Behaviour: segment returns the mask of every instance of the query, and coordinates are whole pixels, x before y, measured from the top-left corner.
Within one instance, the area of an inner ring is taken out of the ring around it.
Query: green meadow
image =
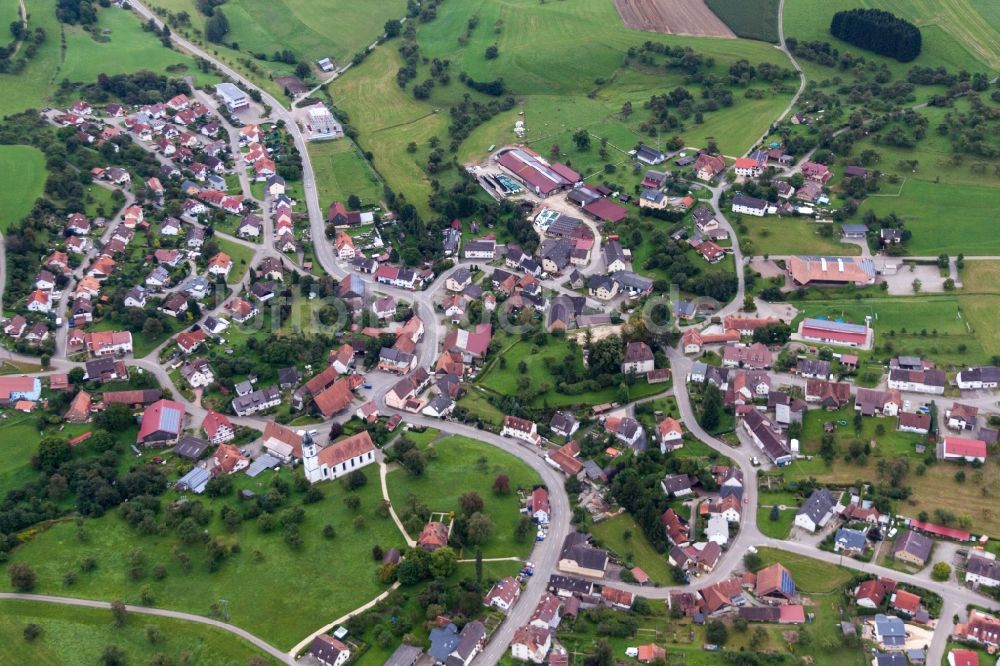
[[[256,656],[266,664],[277,664],[275,660],[236,636],[208,626],[177,620],[134,614],[128,616],[125,626],[116,627],[110,610],[74,607],[38,602],[2,600],[0,608],[0,662],[11,664],[31,664],[37,666],[88,666],[99,663],[106,646],[115,645],[123,651],[126,664],[146,663],[152,655],[161,654],[177,657],[187,653],[185,663],[194,666],[243,666]],[[41,636],[29,643],[22,636],[24,626],[30,623],[36,624],[42,628]],[[160,631],[150,634],[151,625]]]
[[[1000,66],[1000,14],[993,3],[982,0],[847,0],[832,2],[821,0],[797,0],[785,4],[784,17],[785,35],[802,41],[811,40],[827,41],[841,49],[855,52],[870,59],[885,60],[896,74],[903,74],[914,64],[936,67],[943,66],[950,70],[984,71],[995,70]],[[922,30],[922,52],[913,63],[899,63],[856,48],[831,36],[828,32],[833,13],[857,7],[875,7],[889,11],[912,22]]]
[[[381,497],[376,466],[363,469],[369,483],[354,492],[362,502],[357,511],[347,507],[343,500],[348,493],[339,482],[318,485],[325,499],[313,504],[303,504],[301,494],[294,492],[282,507],[302,506],[305,520],[299,525],[302,544],[297,550],[285,543],[280,525],[271,533],[262,532],[254,519],[243,522],[234,532],[226,529],[218,515],[224,503],[241,510],[242,505],[233,494],[224,499],[199,498],[215,512],[206,529],[230,546],[240,546],[213,574],[208,567],[208,556],[202,544],[184,546],[169,529],[164,534],[142,535],[130,528],[115,509],[99,519],[84,519],[87,538],[81,542],[73,521],[59,522],[31,538],[10,556],[12,562],[30,563],[38,574],[38,592],[107,600],[118,599],[138,605],[142,589],[148,586],[156,606],[209,616],[211,606],[223,598],[227,600],[231,622],[287,650],[310,631],[369,601],[385,588],[378,580],[370,551],[376,543],[386,549],[402,545],[402,538],[392,521],[378,514]],[[237,488],[267,493],[272,471],[252,480],[240,472],[232,477]],[[97,560],[96,570],[80,574],[79,562],[90,555]],[[129,553],[135,550],[142,561],[138,578],[132,575]],[[182,551],[190,555],[191,571],[186,573],[176,553]],[[65,572],[78,571],[75,584],[67,589],[63,582]],[[333,525],[337,535],[330,540],[321,535],[325,524]],[[166,576],[157,580],[151,573],[156,564],[165,566]],[[172,489],[163,498],[169,502],[179,497]],[[0,582],[0,589],[10,590],[6,575]],[[281,473],[290,483],[292,474],[284,469]]]
[[[191,18],[192,26],[179,29],[182,34],[205,45],[280,98],[282,91],[270,78],[291,74],[295,66],[279,62],[253,60],[261,72],[253,72],[238,60],[246,59],[250,52],[266,54],[270,57],[274,52],[289,49],[299,58],[314,64],[315,60],[330,57],[340,66],[349,62],[353,55],[362,50],[382,35],[386,20],[403,18],[406,10],[406,0],[380,0],[376,2],[358,2],[354,0],[328,0],[322,4],[302,0],[230,0],[223,9],[231,28],[225,39],[227,46],[205,43],[201,35],[206,18],[199,12],[193,0],[158,0],[155,5],[175,13],[186,11]],[[228,47],[235,42],[239,47],[239,52]],[[318,76],[324,75],[314,67],[314,73]]]
[[[36,199],[42,195],[46,178],[45,157],[38,149],[29,146],[15,145],[2,145],[0,149],[0,170],[5,186],[0,192],[0,231],[5,231],[13,224],[17,223],[29,213]]]
[[[352,141],[347,138],[333,141],[312,142],[308,146],[309,153],[316,179],[316,183],[321,205],[325,206],[334,201],[346,202],[347,198],[353,194],[358,196],[364,204],[378,203],[382,196],[382,186],[376,174]]]
[[[421,209],[431,190],[431,177],[446,183],[455,178],[454,171],[428,176],[425,169],[431,136],[448,146],[448,109],[466,96],[485,103],[493,99],[472,90],[458,80],[462,71],[475,80],[486,81],[500,77],[519,104],[479,125],[458,147],[457,156],[461,164],[485,159],[490,147],[515,142],[513,127],[523,111],[528,133],[524,141],[546,156],[555,143],[562,149],[559,158],[595,181],[607,164],[624,165],[628,152],[640,141],[656,142],[658,137],[641,133],[638,126],[649,116],[642,107],[650,97],[685,83],[682,75],[659,68],[624,67],[624,57],[629,48],[641,46],[646,40],[690,47],[715,59],[712,73],[723,77],[732,63],[743,58],[754,64],[766,62],[788,67],[788,60],[778,51],[763,42],[675,36],[631,31],[624,27],[612,3],[603,0],[539,3],[526,0],[487,4],[478,0],[452,0],[440,6],[436,20],[416,27],[421,58],[450,61],[450,83],[434,85],[428,100],[415,100],[411,88],[428,76],[426,66],[419,65],[417,78],[402,90],[395,80],[403,61],[397,52],[400,40],[391,40],[328,87],[337,106],[350,114],[351,124],[359,130],[359,145],[374,155],[374,166],[390,185]],[[788,81],[776,91],[761,85],[752,86],[766,92],[763,99],[745,99],[743,89],[734,90],[734,105],[705,114],[701,125],[689,118],[677,132],[689,146],[702,146],[714,139],[725,154],[744,153],[788,103],[795,83]],[[570,136],[583,127],[593,136],[592,149],[581,153],[574,146]],[[608,159],[598,157],[600,138],[608,138]],[[585,58],[580,50],[585,36],[600,34],[602,39],[587,42]],[[624,119],[620,112],[625,101],[632,103],[634,114]],[[487,60],[483,54],[490,45],[498,48],[497,58]],[[414,153],[403,150],[411,142],[418,144]],[[469,30],[469,17],[476,17],[476,27]]]
[[[459,496],[470,491],[477,492],[483,500],[485,513],[493,520],[495,527],[493,535],[482,547],[484,558],[526,557],[535,543],[533,539],[525,543],[517,543],[513,536],[514,528],[520,518],[520,503],[517,493],[519,487],[528,493],[540,482],[538,474],[524,462],[493,446],[463,436],[451,436],[436,441],[424,450],[428,465],[422,475],[414,477],[399,467],[389,474],[387,480],[389,496],[398,515],[402,513],[411,494],[416,497],[432,512],[460,512]],[[506,474],[509,478],[511,494],[500,496],[493,492],[492,485],[499,474]],[[471,558],[474,552],[466,551],[460,557]],[[415,540],[420,534],[409,534]]]
[[[133,13],[114,7],[101,9],[95,31],[100,37],[100,42],[78,26],[62,25],[55,19],[55,0],[38,0],[29,6],[29,29],[40,27],[45,30],[47,38],[22,72],[16,75],[0,74],[0,88],[5,92],[0,101],[0,116],[31,108],[40,108],[54,102],[52,98],[61,80],[92,83],[101,72],[110,75],[134,72],[143,69],[179,76],[193,76],[196,83],[213,83],[218,77],[199,73],[190,58],[180,52],[163,47],[155,36],[142,30],[141,21]],[[65,33],[65,53],[60,48],[60,31]]]

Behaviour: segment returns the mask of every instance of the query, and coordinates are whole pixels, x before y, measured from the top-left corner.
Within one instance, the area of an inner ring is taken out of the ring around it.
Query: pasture
[[[31,210],[36,199],[43,194],[46,177],[45,156],[37,149],[31,146],[13,145],[2,145],[0,149],[0,176],[6,185],[0,192],[0,231],[4,232],[25,217]]]
[[[483,500],[483,512],[493,520],[495,527],[493,535],[482,547],[484,558],[507,557],[528,557],[534,543],[533,539],[525,543],[516,543],[513,534],[514,528],[520,517],[519,487],[528,493],[540,483],[539,475],[525,463],[498,448],[461,436],[451,436],[435,441],[424,449],[428,464],[422,476],[412,476],[400,467],[389,474],[387,480],[389,496],[398,515],[405,510],[408,496],[415,496],[432,512],[460,512],[459,496],[470,491],[476,491]],[[498,474],[506,474],[510,481],[510,493],[502,496],[493,492],[492,486]],[[459,554],[464,558],[474,557],[474,552],[470,550]],[[410,533],[415,540],[420,533]]]
[[[227,43],[238,42],[241,54],[225,48],[227,55],[243,58],[251,51],[269,55],[290,48],[298,58],[311,62],[328,56],[340,65],[348,63],[352,56],[376,40],[383,32],[383,26],[388,19],[401,19],[406,13],[406,0],[381,0],[375,3],[355,2],[351,0],[329,0],[321,5],[300,0],[231,0],[223,10],[231,26],[226,38]],[[159,0],[156,4],[173,12],[188,11],[196,30],[201,31],[206,18],[197,9],[194,0]],[[256,60],[260,67],[277,76],[289,75],[295,66],[277,62]],[[267,79],[267,75],[254,77],[262,86]]]
[[[912,232],[912,237],[907,244],[908,253],[917,256],[935,256],[940,253],[954,255],[959,253],[995,255],[1000,254],[1000,236],[996,215],[996,202],[1000,196],[1000,187],[938,183],[910,177],[902,186],[899,196],[868,197],[861,206],[861,212],[871,210],[881,217],[894,212],[903,218],[906,228]]]
[[[737,0],[705,0],[708,7],[731,28],[736,35],[743,38],[775,43],[779,41],[778,29],[779,11],[779,0],[757,0],[753,2],[741,2]]]
[[[55,19],[55,0],[40,0],[31,3],[29,10],[29,29],[41,27],[48,37],[24,69],[19,74],[0,74],[0,88],[5,92],[0,101],[0,117],[30,108],[42,108],[51,102],[61,80],[93,82],[101,72],[111,75],[134,72],[143,68],[165,74],[169,66],[173,76],[193,76],[197,84],[215,83],[219,78],[198,72],[190,58],[177,51],[164,48],[152,34],[143,31],[139,20],[133,13],[114,7],[101,9],[95,31],[104,41],[98,41],[78,26],[62,25]],[[60,34],[65,31],[65,52],[60,49]]]
[[[349,138],[334,141],[312,142],[307,144],[314,171],[321,205],[325,206],[334,201],[345,202],[351,194],[357,195],[364,204],[376,203],[382,198],[382,187],[377,175]]]
[[[824,237],[819,232],[821,225],[801,217],[783,217],[769,216],[762,218],[751,216],[741,216],[741,223],[747,228],[748,234],[738,233],[744,253],[747,253],[746,240],[752,242],[752,255],[781,255],[804,254],[847,256],[859,255],[861,250],[859,246],[839,242],[839,226],[835,224],[835,236],[831,238]]]
[[[397,193],[403,193],[424,215],[429,212],[427,201],[431,192],[430,180],[424,172],[420,155],[407,153],[404,148],[412,140],[423,148],[433,135],[445,140],[447,133],[447,119],[442,115],[434,113],[432,108],[414,99],[410,93],[399,88],[395,80],[395,73],[403,63],[394,47],[388,45],[373,52],[361,67],[354,68],[330,86],[330,91],[337,102],[337,106],[350,114],[352,125],[360,131],[359,142],[362,148],[373,153],[373,165]]]
[[[450,61],[450,83],[434,85],[427,100],[415,100],[410,89],[400,89],[394,76],[403,63],[397,51],[399,40],[389,41],[329,86],[329,93],[359,131],[359,145],[374,155],[373,165],[395,191],[403,193],[425,213],[431,177],[446,183],[456,176],[450,170],[429,176],[425,171],[431,136],[448,145],[448,108],[460,102],[466,94],[480,103],[493,99],[469,89],[457,79],[460,72],[482,82],[500,77],[519,104],[479,125],[459,146],[457,156],[462,164],[485,159],[490,146],[519,142],[511,130],[523,111],[528,129],[526,143],[548,156],[553,144],[559,144],[562,158],[596,182],[619,178],[612,173],[604,175],[605,163],[627,168],[625,153],[642,140],[655,142],[656,136],[639,131],[648,114],[642,107],[652,95],[685,83],[682,75],[657,68],[624,67],[624,53],[648,40],[689,47],[715,58],[710,72],[723,77],[732,63],[743,58],[754,64],[765,62],[789,67],[782,54],[764,43],[733,39],[714,39],[634,32],[623,26],[612,3],[601,0],[541,4],[527,0],[499,3],[454,0],[440,6],[437,19],[418,26],[417,37],[421,58]],[[745,99],[743,89],[734,91],[734,105],[706,113],[700,125],[690,117],[676,133],[690,145],[703,146],[712,138],[726,154],[742,154],[784,107],[792,93],[790,88],[753,85],[765,94],[759,99]],[[593,137],[590,151],[577,151],[570,136],[582,127]],[[598,33],[601,42],[589,44],[586,59],[578,56],[580,39]],[[609,140],[609,158],[599,158],[598,142],[603,136]],[[624,102],[630,102],[636,111],[626,119],[620,115]],[[490,45],[498,48],[497,58],[486,61],[483,53]],[[426,65],[419,65],[416,81],[426,78]],[[418,146],[414,153],[404,150],[411,141]],[[468,30],[470,16],[476,17],[476,28]]]
[[[918,296],[826,300],[795,303],[801,313],[799,318],[821,316],[843,319],[850,322],[863,323],[865,316],[873,316],[872,325],[875,331],[875,344],[881,348],[887,344],[891,345],[891,355],[904,354],[932,357],[941,366],[953,365],[960,366],[988,360],[988,349],[996,346],[993,334],[996,317],[992,312],[976,312],[974,317],[969,312],[976,297],[925,294]]]
[[[811,40],[827,41],[840,49],[862,54],[867,58],[886,62],[897,75],[903,74],[915,64],[933,67],[943,66],[952,72],[965,69],[969,72],[995,70],[1000,66],[1000,18],[995,8],[980,0],[841,0],[832,3],[822,0],[799,0],[786,3],[784,14],[785,35],[802,41]],[[833,13],[857,7],[875,7],[886,10],[912,22],[922,30],[922,52],[913,63],[901,63],[860,50],[833,37],[828,32]]]
[[[96,519],[84,519],[88,540],[80,541],[73,521],[60,522],[33,537],[14,552],[10,561],[30,563],[38,574],[38,592],[139,603],[142,587],[149,587],[157,606],[208,616],[212,604],[223,598],[227,599],[231,622],[286,650],[300,640],[304,632],[365,603],[385,589],[377,579],[370,548],[377,543],[386,549],[403,545],[402,538],[391,519],[380,516],[377,510],[382,501],[376,466],[362,470],[369,482],[354,492],[362,500],[359,510],[349,509],[342,500],[348,493],[340,482],[317,485],[325,499],[313,504],[301,504],[301,493],[293,493],[284,506],[301,505],[306,516],[300,526],[302,545],[296,550],[284,542],[280,524],[273,532],[263,533],[254,520],[246,521],[233,532],[225,529],[218,514],[225,503],[239,510],[244,507],[234,495],[214,500],[199,498],[215,512],[206,529],[230,546],[239,544],[240,552],[231,554],[214,574],[208,570],[208,558],[203,544],[184,546],[173,533],[142,535],[130,528],[116,510]],[[241,473],[232,476],[237,488],[266,493],[272,472],[253,480]],[[78,569],[79,562],[89,555],[97,559],[97,568],[89,573],[79,573],[75,584],[67,589],[63,584],[64,573]],[[138,579],[130,574],[129,551],[137,551],[142,560]],[[184,551],[190,556],[191,570],[185,573],[176,551]],[[165,565],[167,575],[159,581],[150,574],[155,564]],[[325,524],[333,525],[337,535],[332,539],[323,538],[322,531]],[[178,494],[170,489],[163,499],[176,501]],[[290,482],[292,475],[287,469],[279,473]],[[4,576],[0,588],[10,590],[8,580]]]
[[[178,655],[186,652],[191,657],[184,662],[196,666],[245,664],[256,655],[265,664],[278,664],[275,660],[234,635],[204,625],[172,619],[133,614],[129,616],[124,627],[116,627],[110,610],[63,606],[38,602],[2,600],[0,606],[0,662],[10,664],[31,664],[35,666],[89,666],[100,662],[102,653],[107,645],[116,645],[124,651],[126,663],[146,663],[153,654]],[[32,622],[42,628],[42,636],[29,643],[22,636],[23,627]],[[160,636],[155,644],[150,642],[147,632],[149,625],[160,629]]]

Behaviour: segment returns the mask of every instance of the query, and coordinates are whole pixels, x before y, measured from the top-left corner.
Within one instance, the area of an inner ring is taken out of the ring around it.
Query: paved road
[[[197,615],[164,609],[148,607],[126,605],[126,609],[131,613],[149,615],[193,622],[208,625],[235,635],[249,642],[283,664],[294,664],[293,660],[284,652],[245,630],[227,623]],[[102,609],[110,609],[111,604],[106,602],[75,598],[47,595],[11,593],[0,593],[0,599],[18,600]]]

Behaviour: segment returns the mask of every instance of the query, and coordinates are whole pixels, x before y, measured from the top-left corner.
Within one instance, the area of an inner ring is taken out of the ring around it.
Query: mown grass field
[[[958,253],[1000,255],[1000,234],[996,233],[995,203],[1000,195],[1000,183],[995,187],[966,184],[953,184],[929,182],[911,174],[903,185],[899,196],[881,196],[867,198],[861,207],[862,212],[870,210],[881,216],[894,212],[904,218],[906,227],[914,234],[907,244],[908,253],[917,256],[935,256],[940,253],[954,255]]]
[[[382,186],[377,176],[350,140],[342,139],[334,141],[313,142],[309,144],[308,148],[316,179],[316,183],[321,205],[325,206],[334,201],[341,201],[345,203],[348,197],[353,194],[358,196],[364,205],[378,202],[382,196]]]
[[[198,72],[192,59],[177,51],[165,49],[153,35],[142,30],[140,20],[132,13],[115,7],[100,9],[96,30],[99,34],[106,30],[108,41],[99,43],[78,26],[65,26],[66,47],[64,54],[60,47],[61,27],[55,16],[55,0],[39,0],[29,5],[29,30],[40,27],[45,30],[47,38],[22,72],[16,75],[0,74],[0,88],[5,92],[0,101],[0,116],[31,108],[41,108],[50,102],[59,82],[63,80],[93,82],[101,72],[110,75],[133,72],[143,69],[164,73],[171,66],[173,76],[193,76],[198,84],[216,82],[219,78]]]
[[[838,256],[852,256],[859,255],[862,249],[858,246],[839,242],[839,226],[834,224],[835,234],[833,238],[827,238],[819,234],[820,226],[806,218],[768,216],[763,218],[751,216],[742,216],[742,223],[746,226],[749,233],[745,235],[739,234],[744,253],[747,253],[746,239],[752,243],[751,250],[754,255],[824,254]]]
[[[564,358],[572,352],[575,356],[575,363],[583,370],[582,350],[563,339],[550,338],[546,347],[537,347],[532,341],[518,341],[504,352],[505,368],[496,361],[478,380],[479,385],[501,395],[519,395],[518,381],[523,375],[531,378],[531,387],[539,392],[529,404],[539,407],[546,405],[551,406],[583,405],[590,406],[618,400],[619,385],[615,384],[605,388],[577,394],[559,393],[555,388],[557,381],[551,373],[550,368],[562,363]],[[633,400],[662,392],[668,387],[663,384],[649,384],[641,377],[635,384],[629,385],[629,398]],[[520,373],[519,364],[523,361],[527,367],[525,373]]]
[[[342,65],[382,34],[386,20],[403,18],[406,10],[406,0],[384,0],[374,3],[353,2],[349,0],[333,0],[320,4],[297,0],[282,0],[275,2],[264,0],[236,0],[227,3],[224,12],[230,24],[230,31],[226,36],[226,43],[238,42],[242,54],[227,48],[220,49],[229,57],[246,58],[248,52],[265,53],[269,56],[276,51],[291,49],[297,57],[312,63],[329,56]],[[192,0],[158,0],[155,4],[173,12],[188,11],[198,39],[206,21]],[[290,75],[295,65],[266,61],[255,61],[263,70],[277,76]],[[267,75],[254,77],[261,85],[267,81]]]
[[[751,3],[731,0],[706,0],[706,4],[715,14],[721,18],[732,31],[740,37],[770,42],[778,42],[778,18],[779,0],[760,0]]]
[[[392,43],[374,51],[361,67],[354,68],[338,80],[330,88],[338,107],[348,112],[352,123],[360,132],[359,142],[364,150],[372,152],[374,166],[396,191],[404,194],[424,215],[430,212],[426,204],[431,192],[430,180],[423,170],[427,152],[412,154],[404,150],[411,140],[424,147],[433,135],[443,140],[447,138],[447,119],[441,115],[434,114],[432,108],[415,100],[409,92],[400,89],[395,80],[395,74],[402,62]]]
[[[0,146],[0,173],[5,185],[0,192],[0,231],[4,232],[13,224],[17,223],[29,213],[36,199],[43,194],[46,177],[45,157],[38,149],[29,146],[13,145]]]
[[[369,483],[355,492],[362,500],[357,512],[346,507],[342,500],[348,493],[339,482],[318,485],[326,497],[316,504],[301,505],[301,493],[294,493],[284,506],[302,505],[306,517],[300,527],[303,544],[298,551],[285,544],[280,526],[272,533],[261,533],[255,521],[244,522],[236,532],[226,532],[218,513],[224,503],[240,508],[234,495],[224,500],[200,499],[215,511],[207,530],[231,545],[239,542],[242,551],[229,557],[218,571],[210,574],[203,545],[182,546],[173,534],[143,536],[130,529],[115,510],[98,519],[86,519],[87,541],[79,542],[73,522],[59,523],[16,549],[10,561],[30,563],[38,574],[38,592],[108,600],[115,598],[138,604],[142,587],[149,586],[159,606],[208,616],[212,604],[225,597],[233,623],[286,650],[296,643],[309,628],[317,627],[365,603],[385,589],[377,579],[370,548],[377,543],[386,549],[404,544],[392,520],[378,516],[375,509],[382,503],[376,466],[363,469]],[[65,588],[62,582],[65,572],[78,569],[78,563],[86,556],[96,557],[99,566],[90,574],[80,574],[73,588]],[[237,487],[266,493],[271,472],[252,480],[241,473],[233,476]],[[143,555],[145,575],[138,581],[129,576],[128,552],[137,548]],[[175,547],[191,555],[192,571],[185,574],[174,552]],[[168,575],[162,580],[154,580],[150,572],[155,564],[164,564]],[[333,524],[337,534],[332,540],[321,535],[324,524]],[[168,491],[165,500],[178,499],[175,491]],[[363,526],[354,526],[356,516],[363,516]],[[10,590],[8,580],[4,576],[0,588]],[[291,473],[285,469],[280,473],[290,480]]]
[[[965,261],[965,266],[961,271],[961,277],[964,293],[1000,293],[1000,260]]]
[[[670,568],[664,554],[656,552],[630,514],[623,513],[618,516],[592,525],[590,531],[593,536],[600,541],[601,546],[611,550],[628,563],[645,571],[653,582],[660,585],[671,585]],[[626,532],[631,534],[626,540],[625,536]]]
[[[274,664],[278,662],[232,634],[196,623],[134,614],[129,616],[126,625],[120,628],[115,626],[110,610],[70,607],[38,602],[3,600],[0,605],[0,661],[7,664],[24,664],[62,666],[89,666],[98,663],[106,646],[115,645],[122,649],[127,663],[146,663],[152,655],[161,653],[177,659],[183,652],[191,655],[185,663],[195,666],[243,666],[254,656],[264,659],[263,663]],[[42,635],[32,643],[22,637],[23,628],[30,622],[42,627]],[[149,625],[160,629],[161,639],[155,643],[148,641],[146,632]]]
[[[865,316],[873,316],[872,325],[876,334],[876,345],[883,346],[888,342],[892,344],[893,354],[909,354],[933,358],[941,366],[960,366],[988,360],[989,350],[996,346],[994,333],[998,316],[995,311],[995,298],[984,296],[926,295],[919,296],[863,298],[859,300],[842,299],[821,301],[807,301],[797,304],[801,317],[826,316],[830,318],[842,318],[847,322],[863,323]],[[994,305],[993,311],[984,308],[991,300]],[[965,352],[961,351],[960,345],[965,345]]]
[[[871,0],[838,0],[834,2],[819,0],[800,0],[786,3],[784,15],[786,37],[794,37],[800,40],[816,40],[827,41],[841,49],[861,54],[870,59],[885,60],[896,73],[905,73],[914,63],[933,67],[943,66],[950,70],[984,71],[1000,67],[1000,22],[995,9],[982,0],[885,0],[878,2]],[[916,24],[921,29],[923,46],[920,56],[912,63],[899,63],[856,48],[829,35],[830,20],[835,12],[857,7],[875,7],[889,11]]]
[[[397,514],[403,511],[408,497],[413,494],[432,512],[460,512],[459,496],[466,492],[475,491],[483,498],[484,513],[489,515],[495,526],[494,534],[483,547],[483,557],[527,557],[535,542],[517,543],[513,537],[513,530],[520,517],[520,502],[516,490],[521,487],[527,492],[540,483],[539,475],[527,465],[513,456],[492,446],[462,436],[452,436],[434,442],[425,452],[428,466],[421,476],[415,477],[400,469],[392,471],[387,478],[389,495]],[[510,494],[501,497],[492,491],[492,486],[498,474],[506,474],[510,480]],[[466,552],[460,555],[465,558],[474,557],[474,552]],[[410,534],[415,540],[420,534]]]

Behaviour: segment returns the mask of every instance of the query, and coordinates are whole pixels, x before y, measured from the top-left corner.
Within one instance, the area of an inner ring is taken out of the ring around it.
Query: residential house
[[[537,425],[532,421],[508,415],[504,419],[501,436],[510,437],[521,440],[534,445],[539,445],[541,438],[537,432]]]
[[[555,412],[549,424],[550,430],[557,435],[569,439],[577,431],[580,426],[579,422],[571,412],[563,411]]]
[[[943,394],[947,381],[946,372],[934,369],[918,370],[890,369],[888,380],[888,388],[902,391],[927,393],[939,395]]]
[[[977,423],[978,411],[978,407],[963,404],[955,402],[951,408],[946,413],[949,428],[957,430],[975,430]]]
[[[606,551],[589,546],[587,535],[576,532],[571,532],[564,541],[558,565],[558,571],[595,578],[603,578],[608,564],[608,555]]]
[[[683,446],[683,434],[681,424],[676,420],[670,417],[666,417],[657,424],[657,436],[660,443],[661,452],[664,453],[678,449]]]
[[[754,442],[768,457],[777,466],[783,466],[792,463],[792,456],[787,444],[786,436],[779,427],[771,423],[766,417],[756,410],[753,410],[742,414],[741,423],[744,430]]]
[[[815,532],[826,525],[836,512],[838,501],[829,490],[822,488],[814,490],[810,496],[797,511],[794,521],[794,525],[810,532]]]
[[[892,554],[895,559],[911,564],[918,567],[923,567],[927,562],[930,556],[933,545],[933,540],[913,530],[903,530],[897,537],[892,549]]]
[[[202,423],[202,428],[211,443],[216,445],[228,442],[235,438],[235,427],[225,415],[209,410]]]
[[[508,576],[496,582],[484,598],[484,605],[508,612],[517,601],[520,595],[521,591],[520,585],[516,579]]]
[[[239,416],[243,417],[255,414],[277,406],[281,404],[281,395],[280,390],[276,387],[267,387],[267,388],[256,390],[248,394],[240,396],[240,395],[233,399],[232,406],[235,413]]]
[[[622,374],[646,374],[654,369],[654,354],[648,345],[640,341],[627,343],[624,353],[621,369]]]

